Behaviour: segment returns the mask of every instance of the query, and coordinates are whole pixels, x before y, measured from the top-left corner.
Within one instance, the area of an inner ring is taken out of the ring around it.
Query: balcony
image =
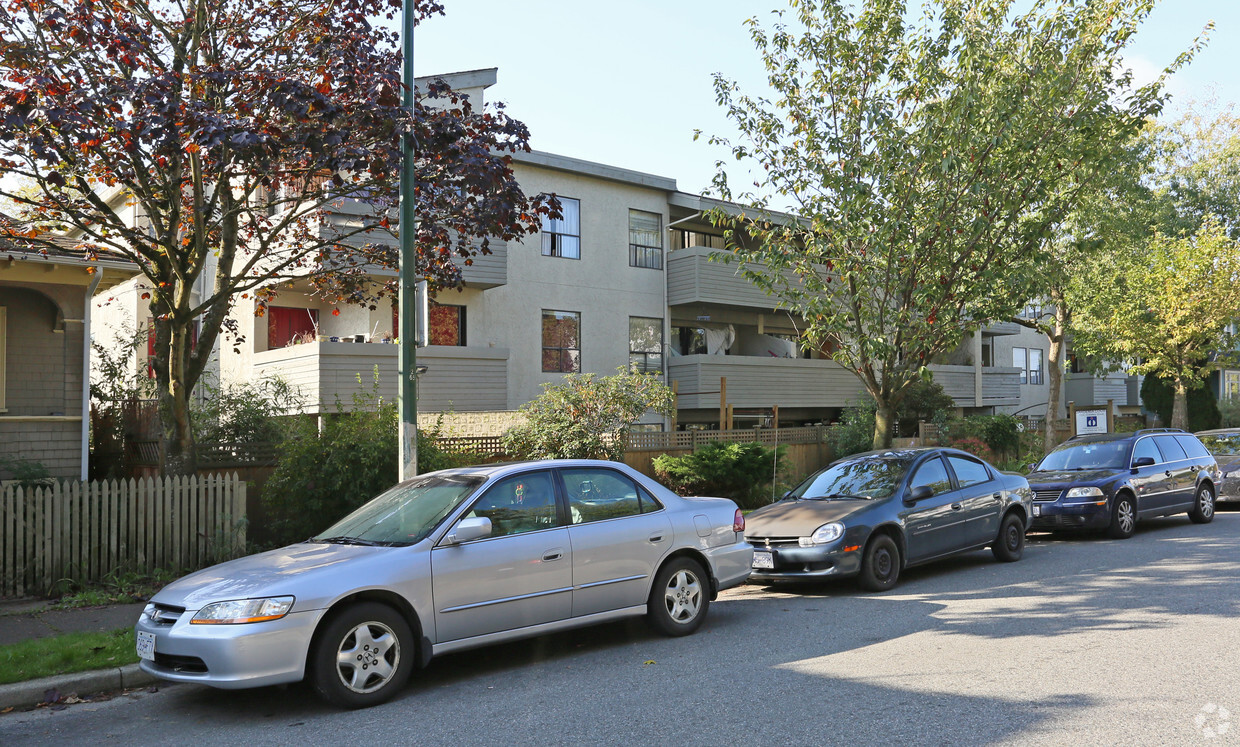
[[[863,386],[854,375],[834,361],[821,360],[722,355],[690,355],[670,358],[669,363],[669,380],[677,383],[680,394],[678,404],[681,409],[710,409],[719,407],[720,378],[727,377],[727,403],[739,407],[760,407],[803,408],[842,407],[863,395]]]
[[[981,367],[981,402],[977,401],[976,379],[978,371],[974,366],[952,365],[933,365],[929,367],[933,373],[935,382],[939,383],[947,394],[952,397],[957,407],[975,407],[1014,406],[1020,404],[1020,369],[1013,367]]]
[[[372,391],[377,370],[379,396],[395,402],[399,353],[398,345],[374,343],[315,342],[255,353],[253,377],[279,376],[299,390],[303,398],[302,412],[316,414],[350,410],[355,394]],[[418,364],[429,367],[418,383],[418,410],[430,412],[450,410],[461,412],[507,409],[507,370],[508,350],[500,348],[433,346],[419,349],[417,355]]]
[[[1067,374],[1065,386],[1065,402],[1075,402],[1077,407],[1087,407],[1093,405],[1104,405],[1109,401],[1113,401],[1116,406],[1139,405],[1139,384],[1135,399],[1130,399],[1129,378],[1126,374],[1117,372],[1098,377],[1087,373]]]
[[[711,254],[721,254],[720,250],[703,247],[691,247],[673,251],[668,255],[667,266],[668,303],[672,306],[699,303],[743,307],[770,311],[778,306],[778,299],[765,293],[742,274],[742,265],[735,262],[710,261]],[[788,278],[796,283],[796,276],[788,272]]]

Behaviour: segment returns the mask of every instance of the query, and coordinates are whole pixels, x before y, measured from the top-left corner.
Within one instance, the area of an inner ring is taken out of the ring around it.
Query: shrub
[[[297,411],[303,401],[300,391],[281,378],[270,377],[256,381],[219,387],[205,380],[200,384],[207,396],[194,404],[191,416],[195,438],[200,443],[277,443],[285,437],[286,426],[281,420]]]
[[[260,541],[281,545],[302,540],[324,529],[348,513],[398,482],[399,470],[398,414],[396,404],[379,396],[377,373],[372,390],[354,394],[351,410],[326,417],[321,430],[313,418],[297,418],[291,423],[281,444],[277,467],[263,489],[265,525],[259,529]],[[437,447],[438,428],[419,434],[419,473],[453,466],[451,458]]]
[[[987,455],[982,458],[1003,458],[1020,454],[1022,447],[1020,422],[1016,417],[1006,414],[996,415],[976,415],[947,422],[943,431],[946,444],[983,456],[983,454],[974,449],[956,445],[966,441],[977,441],[972,446],[982,446]]]
[[[769,503],[769,498],[759,489],[771,484],[773,479],[779,480],[775,472],[777,460],[783,453],[783,447],[767,448],[756,442],[727,444],[712,442],[692,453],[681,456],[661,455],[654,460],[654,468],[658,478],[676,492],[687,495],[707,495],[731,498],[744,508],[752,508]]]
[[[834,458],[840,458],[872,449],[875,427],[876,406],[872,400],[863,400],[851,404],[842,411],[839,422],[829,429],[827,436]]]
[[[526,422],[510,429],[504,436],[504,448],[507,453],[521,459],[572,458],[622,459],[626,446],[626,438],[629,428],[648,411],[670,416],[673,406],[672,390],[654,376],[630,372],[622,367],[617,375],[598,377],[591,373],[566,375],[562,384],[543,384],[543,394],[520,408]]]
[[[1220,412],[1220,427],[1230,428],[1240,426],[1240,398],[1228,398],[1219,401],[1217,405]]]
[[[1222,417],[1214,394],[1210,387],[1204,385],[1187,391],[1188,431],[1208,430],[1218,427]],[[1174,387],[1170,381],[1156,376],[1146,376],[1142,383],[1140,392],[1145,409],[1157,413],[1162,426],[1170,426],[1174,402]]]

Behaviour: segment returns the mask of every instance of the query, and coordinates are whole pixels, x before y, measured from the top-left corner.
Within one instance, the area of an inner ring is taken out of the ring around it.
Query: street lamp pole
[[[402,166],[400,188],[399,234],[400,238],[399,291],[400,356],[398,393],[400,457],[399,479],[403,481],[417,475],[417,432],[416,297],[417,270],[415,241],[416,205],[415,133],[411,130],[402,137],[401,146]],[[415,0],[404,0],[402,9],[403,81],[403,104],[413,118],[415,113],[414,39],[415,17]]]

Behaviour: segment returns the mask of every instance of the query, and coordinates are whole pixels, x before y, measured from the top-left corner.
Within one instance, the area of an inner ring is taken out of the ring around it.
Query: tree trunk
[[[875,430],[873,440],[873,449],[890,449],[892,442],[892,427],[895,416],[895,408],[884,400],[876,400],[877,406],[875,417]]]
[[[1044,424],[1044,451],[1049,452],[1057,445],[1054,424],[1059,417],[1059,410],[1061,405],[1063,373],[1064,369],[1063,360],[1065,348],[1064,341],[1069,318],[1062,298],[1056,298],[1055,303],[1055,318],[1051,332],[1047,335],[1049,344],[1047,373],[1048,393],[1047,409]]]
[[[1187,408],[1187,385],[1185,381],[1182,377],[1177,376],[1174,380],[1174,394],[1173,407],[1170,427],[1188,430],[1189,426]]]

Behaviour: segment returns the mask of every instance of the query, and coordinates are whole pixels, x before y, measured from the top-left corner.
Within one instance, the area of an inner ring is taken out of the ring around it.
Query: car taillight
[[[734,516],[733,531],[737,533],[743,533],[745,529],[745,519],[742,511],[738,508],[735,512]]]

